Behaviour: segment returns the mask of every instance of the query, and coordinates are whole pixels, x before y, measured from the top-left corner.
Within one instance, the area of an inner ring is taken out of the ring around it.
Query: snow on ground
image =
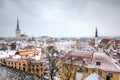
[[[56,76],[53,78],[56,80],[62,80]]]
[[[26,73],[22,71],[16,70],[12,68],[9,68],[4,66],[0,66],[0,73],[1,71],[0,76],[0,80],[43,80],[39,78],[37,76]]]
[[[82,78],[82,73],[78,72],[77,72],[76,76],[76,80],[81,80]]]
[[[97,73],[93,73],[83,79],[84,80],[106,80],[104,79],[99,75]],[[82,72],[77,72],[76,76],[76,80],[82,80],[83,76],[82,78]]]
[[[97,74],[97,73],[93,73],[91,74],[83,80],[106,80],[102,78],[101,79],[100,75]]]

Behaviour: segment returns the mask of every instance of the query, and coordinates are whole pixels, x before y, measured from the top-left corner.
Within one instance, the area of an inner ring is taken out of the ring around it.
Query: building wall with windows
[[[36,75],[40,77],[44,77],[44,67],[43,62],[35,61],[28,61],[28,59],[24,60],[16,60],[10,59],[6,59],[5,62],[4,66],[5,64],[6,66],[14,68],[20,70],[30,73]]]
[[[81,73],[82,75],[82,76],[81,80],[83,80],[91,74],[95,72],[96,73],[101,76],[101,78],[105,79],[106,80],[120,80],[120,76],[119,78],[120,74],[120,73],[107,71],[99,70],[100,69],[89,68],[77,66],[74,65],[74,68],[70,67],[72,65],[64,64],[63,63],[61,74],[61,79],[64,80],[77,80],[78,79],[76,75],[78,74],[76,73]]]
[[[105,80],[120,80],[119,78],[120,72],[120,68],[117,62],[113,59],[107,55],[105,54],[107,53],[101,53],[95,52],[93,53],[92,51],[92,53],[88,51],[87,53],[85,50],[85,52],[78,50],[71,50],[70,52],[66,53],[66,54],[62,59],[62,69],[61,74],[62,80],[76,80],[79,78],[75,76],[77,75],[82,77],[81,78],[81,80],[83,80],[87,77],[91,75],[92,73],[96,73],[96,75],[101,76],[99,77]],[[81,76],[80,74],[78,75],[77,73],[81,73]]]

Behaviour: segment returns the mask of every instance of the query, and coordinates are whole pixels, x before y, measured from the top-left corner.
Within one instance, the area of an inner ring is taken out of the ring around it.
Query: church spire
[[[17,17],[17,29],[15,30],[20,30],[19,25],[19,19]]]
[[[96,27],[95,34],[95,45],[97,48],[98,44],[98,32]]]
[[[19,23],[19,19],[17,17],[17,22],[16,35],[16,40],[20,40],[21,35],[20,32]]]
[[[96,37],[98,37],[98,32],[96,27],[95,36]]]

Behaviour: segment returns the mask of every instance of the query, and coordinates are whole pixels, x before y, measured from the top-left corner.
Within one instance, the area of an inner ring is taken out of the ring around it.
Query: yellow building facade
[[[40,60],[36,60],[26,57],[30,54],[37,55],[39,53],[38,50],[29,50],[25,51],[15,52],[17,53],[15,54],[20,56],[21,57],[17,59],[11,58],[6,58],[4,61],[4,65],[8,67],[14,68],[19,70],[24,71],[28,73],[30,73],[38,76],[42,78],[44,77],[44,64],[43,66],[44,61],[44,57],[41,52],[41,55]]]
[[[24,71],[28,73],[30,73],[36,75],[40,77],[44,77],[44,67],[43,62],[35,61],[29,61],[30,63],[29,62],[28,64],[28,60],[23,60],[21,61],[23,62],[14,60],[8,59],[7,60],[6,58],[5,63],[4,65],[8,67],[14,68],[19,70]]]
[[[82,73],[82,79],[80,80],[83,80],[94,72],[101,76],[103,79],[108,80],[120,80],[120,73],[116,72],[105,71],[97,69],[87,68],[80,66],[75,66],[75,65],[71,67],[71,65],[65,64],[63,64],[61,74],[61,80],[77,80],[76,77],[77,72],[80,73]]]
[[[83,52],[82,50],[82,52],[79,50],[73,50],[69,52],[62,58],[62,64],[61,75],[61,79],[64,80],[85,80],[94,73],[104,80],[120,80],[120,65],[119,67],[118,63],[116,63],[114,59],[110,58],[109,56],[104,53],[96,53],[90,52],[92,53],[88,52]],[[79,78],[77,77],[81,76],[81,78]]]

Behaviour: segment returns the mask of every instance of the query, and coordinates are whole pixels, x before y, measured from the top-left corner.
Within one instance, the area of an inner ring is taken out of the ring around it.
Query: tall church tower
[[[18,17],[17,19],[17,23],[16,34],[16,40],[20,40],[21,37],[20,34],[19,22]]]
[[[95,45],[97,48],[98,44],[98,32],[96,27],[95,34]]]

